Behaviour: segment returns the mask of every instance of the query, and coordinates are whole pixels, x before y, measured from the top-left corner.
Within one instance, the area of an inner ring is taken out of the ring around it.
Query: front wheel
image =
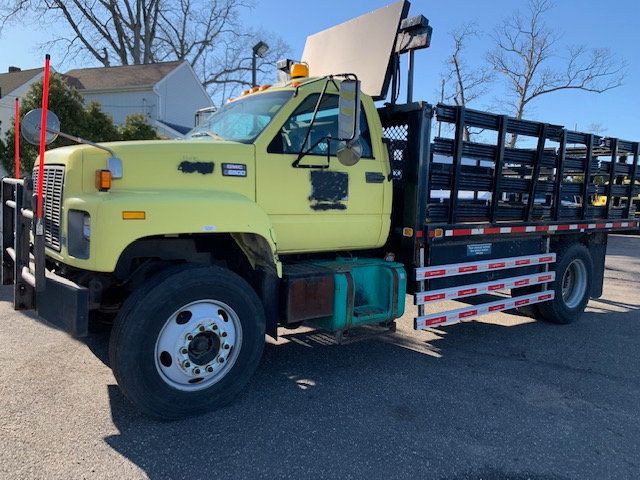
[[[577,320],[583,314],[589,300],[592,288],[593,270],[593,262],[588,249],[583,244],[573,244],[557,252],[556,279],[550,286],[555,292],[554,300],[538,305],[538,311],[541,317],[554,323],[567,324]]]
[[[263,309],[258,297],[248,283],[232,272],[216,267],[183,266],[160,273],[151,279],[126,301],[114,324],[110,342],[110,359],[114,375],[125,395],[146,414],[156,418],[175,419],[205,412],[230,402],[239,392],[256,369],[264,347],[265,321]]]

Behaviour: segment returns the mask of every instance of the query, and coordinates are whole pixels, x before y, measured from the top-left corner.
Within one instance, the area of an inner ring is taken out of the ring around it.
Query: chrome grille
[[[44,218],[45,245],[60,252],[60,243],[62,208],[62,201],[64,177],[65,170],[63,165],[44,165],[44,172],[43,194],[44,200],[43,210]],[[34,194],[37,194],[38,184],[39,180],[38,175],[38,169],[33,169],[34,189]]]

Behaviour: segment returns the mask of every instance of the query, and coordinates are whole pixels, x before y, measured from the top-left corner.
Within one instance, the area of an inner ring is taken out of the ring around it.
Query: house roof
[[[22,70],[0,74],[0,92],[2,96],[6,95],[13,91],[25,83],[29,81],[42,72],[44,68],[36,68],[34,69]]]
[[[122,88],[137,88],[153,86],[178,67],[183,61],[180,60],[168,62],[150,64],[76,69],[68,71],[65,75],[70,78],[70,83],[79,90],[110,90]]]

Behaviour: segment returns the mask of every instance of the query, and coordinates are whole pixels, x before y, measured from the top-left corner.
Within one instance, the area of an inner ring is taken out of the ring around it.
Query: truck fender
[[[275,269],[277,276],[281,277],[282,269],[277,254],[276,236],[268,216],[253,200],[235,192],[199,191],[190,192],[169,190],[161,192],[137,192],[127,193],[113,192],[101,203],[97,215],[100,221],[93,223],[97,227],[91,237],[109,239],[108,245],[102,245],[92,253],[96,263],[95,270],[113,272],[120,257],[127,247],[142,239],[161,236],[173,236],[189,234],[212,234],[219,233],[230,234],[245,254],[254,268],[260,266]],[[123,220],[123,212],[132,210],[144,212],[144,219],[130,220]]]

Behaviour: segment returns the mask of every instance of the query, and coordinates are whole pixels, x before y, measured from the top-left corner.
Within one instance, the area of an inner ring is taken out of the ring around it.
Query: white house
[[[76,69],[65,73],[70,84],[77,88],[87,104],[94,101],[100,104],[103,111],[111,115],[116,124],[123,124],[127,116],[134,113],[141,113],[145,115],[149,123],[155,127],[161,136],[173,138],[180,137],[194,126],[196,111],[201,108],[213,106],[213,102],[202,85],[189,63],[184,61],[174,61],[153,64]]]
[[[20,101],[32,84],[41,80],[43,76],[43,68],[39,68],[24,70],[10,65],[8,72],[0,74],[0,138],[4,140],[6,132],[10,127],[14,116],[15,106],[15,99],[19,97]]]

